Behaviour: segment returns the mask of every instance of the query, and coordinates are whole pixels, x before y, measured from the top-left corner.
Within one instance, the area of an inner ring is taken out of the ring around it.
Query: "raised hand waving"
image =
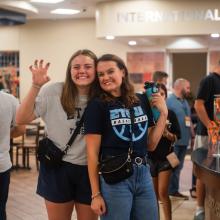
[[[33,86],[37,87],[39,88],[50,80],[50,78],[47,74],[48,69],[50,65],[50,63],[48,63],[44,64],[44,60],[39,60],[41,61],[35,60],[34,65],[31,65],[29,68],[32,73],[32,80]]]

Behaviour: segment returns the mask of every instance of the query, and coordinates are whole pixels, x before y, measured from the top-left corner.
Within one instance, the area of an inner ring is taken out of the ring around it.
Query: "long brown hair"
[[[139,102],[139,101],[136,95],[135,96],[134,88],[130,81],[129,82],[128,72],[127,68],[123,60],[119,57],[113,54],[105,54],[98,58],[97,64],[100,62],[111,61],[115,62],[117,66],[119,69],[124,71],[125,75],[122,80],[121,89],[121,98],[123,103],[126,107],[130,107]],[[101,87],[99,83],[97,83],[97,76],[96,78],[96,87],[97,87],[96,91],[98,96],[104,101],[114,101],[115,98],[110,94],[104,91]]]
[[[78,101],[78,92],[77,88],[75,84],[72,80],[71,75],[71,64],[73,59],[78,56],[81,55],[87,56],[91,58],[94,62],[94,65],[96,69],[97,59],[97,58],[95,54],[91,51],[87,49],[82,49],[84,50],[79,50],[73,54],[69,60],[66,72],[66,76],[64,84],[63,89],[61,96],[61,103],[65,112],[72,115],[74,113],[77,101]],[[89,96],[89,100],[94,94],[94,85],[92,84],[90,88],[90,90],[88,94]]]

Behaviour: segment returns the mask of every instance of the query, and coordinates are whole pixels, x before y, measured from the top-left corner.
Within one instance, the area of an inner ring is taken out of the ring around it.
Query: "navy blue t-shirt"
[[[219,94],[220,94],[220,75],[216,73],[211,73],[211,74],[202,79],[202,80],[200,83],[199,89],[198,91],[197,98],[195,99],[200,99],[204,100],[204,105],[207,113],[210,119],[212,120],[214,119],[213,115],[214,107],[214,95]],[[196,133],[199,135],[207,135],[207,130],[206,128],[200,120],[198,120],[197,129]]]
[[[88,105],[85,114],[85,134],[98,134],[102,135],[100,153],[104,156],[111,156],[116,155],[127,152],[129,147],[129,143],[131,139],[131,134],[130,130],[131,126],[130,114],[129,109],[125,108],[121,102],[120,98],[116,98],[114,102],[109,103],[103,101],[99,98],[94,98]],[[133,139],[133,149],[135,153],[139,156],[143,156],[147,154],[147,144],[148,128],[154,125],[152,113],[149,103],[145,96],[139,94],[140,103],[133,106],[134,118],[135,124],[134,122],[132,141]]]

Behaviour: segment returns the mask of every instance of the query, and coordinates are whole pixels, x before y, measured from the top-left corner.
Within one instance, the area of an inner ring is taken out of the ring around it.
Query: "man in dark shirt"
[[[219,63],[214,72],[203,78],[200,84],[198,92],[196,101],[195,102],[195,109],[199,119],[198,121],[196,135],[195,143],[194,147],[195,149],[203,146],[208,148],[208,134],[207,130],[211,125],[212,127],[212,122],[214,119],[213,110],[214,112],[214,95],[220,94],[220,63]],[[204,220],[205,215],[204,214],[205,187],[203,183],[202,183],[200,179],[197,179],[196,185],[197,197],[197,206],[195,215],[194,220]]]

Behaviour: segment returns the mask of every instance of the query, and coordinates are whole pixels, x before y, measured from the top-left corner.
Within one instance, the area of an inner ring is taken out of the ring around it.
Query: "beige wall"
[[[31,75],[28,68],[30,64],[32,64],[35,59],[44,59],[50,62],[51,64],[49,73],[53,81],[60,81],[64,80],[67,63],[72,53],[79,49],[87,48],[92,50],[99,55],[103,53],[115,53],[122,57],[126,61],[126,52],[130,49],[125,45],[110,41],[96,39],[95,34],[95,19],[82,19],[80,20],[76,20],[32,21],[25,25],[21,26],[4,28],[0,28],[0,50],[20,50],[20,68],[21,84],[20,82],[21,99],[26,94],[31,83]]]
[[[219,44],[212,43],[208,40],[201,40],[195,37],[189,43],[189,39],[175,38],[174,37],[163,39],[162,37],[154,46],[145,46],[131,47],[126,45],[126,42],[114,40],[114,42],[96,38],[95,27],[95,19],[83,19],[79,20],[73,19],[75,20],[49,20],[29,21],[26,25],[11,27],[0,27],[0,50],[19,50],[20,54],[20,74],[21,78],[20,89],[21,99],[26,94],[31,83],[31,75],[28,68],[30,64],[32,64],[35,59],[44,59],[52,64],[49,71],[52,81],[60,81],[64,80],[66,68],[69,58],[72,54],[74,52],[79,49],[86,48],[93,50],[98,56],[104,53],[114,53],[120,56],[126,61],[126,54],[129,52],[166,52],[185,49],[205,49],[205,51],[215,48],[215,50],[220,50]],[[169,65],[166,64],[166,72],[170,70]]]
[[[19,50],[19,35],[20,31],[19,27],[0,27],[0,51],[7,50]]]

